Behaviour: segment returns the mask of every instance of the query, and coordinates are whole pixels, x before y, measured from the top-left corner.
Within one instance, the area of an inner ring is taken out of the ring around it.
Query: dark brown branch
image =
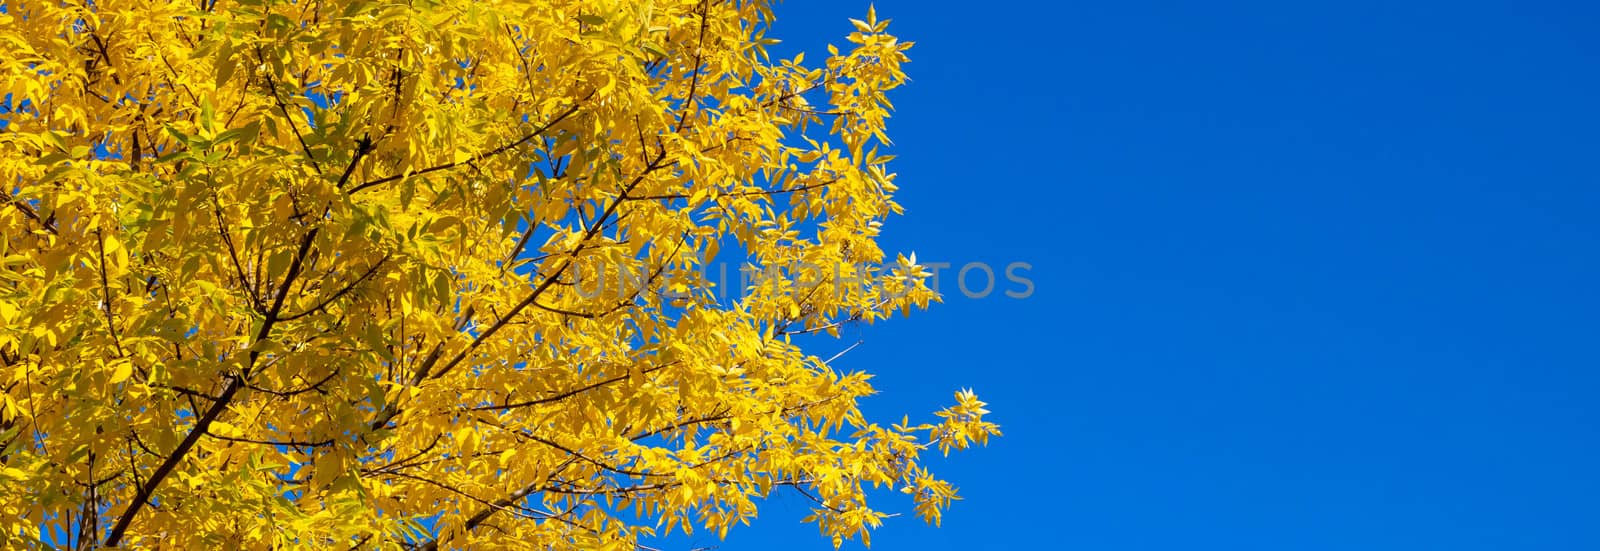
[[[409,176],[419,176],[464,165],[469,165],[486,158],[494,156],[519,146],[533,139],[573,114],[579,109],[581,103],[573,105],[552,119],[521,138],[474,156],[464,161],[456,161],[433,166],[409,174],[403,173],[365,182],[350,189],[348,193],[355,193],[368,188],[390,182],[396,181]]]
[[[220,398],[196,390],[181,386],[156,383],[147,383],[150,387],[162,388],[172,390],[180,394],[198,397],[211,401],[216,401]]]
[[[724,197],[743,197],[767,195],[776,195],[785,193],[800,192],[825,187],[837,182],[839,179],[832,179],[827,181],[810,184],[788,189],[766,190],[757,190],[726,194],[720,195]],[[630,200],[668,200],[689,198],[691,194],[659,194],[661,195],[639,196],[630,198]]]
[[[41,218],[37,212],[28,204],[0,190],[0,199],[17,209],[26,217],[40,223],[43,228],[53,234],[58,234],[58,231],[52,221]]]
[[[512,506],[520,500],[541,489],[543,482],[541,481],[524,487],[491,504],[468,519],[463,526],[465,531],[471,531],[483,523],[496,512]],[[437,551],[439,540],[435,539],[417,548],[422,551]]]
[[[114,316],[112,310],[113,306],[109,288],[108,277],[106,271],[106,263],[104,239],[102,231],[97,229],[95,233],[98,247],[99,264],[98,268],[103,298],[103,307],[108,329],[119,358],[125,358],[126,354],[121,345],[119,332],[116,327]]]
[[[322,174],[322,170],[314,155],[299,130],[277,90],[274,79],[269,74],[265,78],[276,105],[284,117],[292,132],[298,141],[304,153],[314,169],[318,174]],[[258,57],[262,55],[258,48]]]
[[[458,353],[435,374],[434,378],[442,377],[454,368],[479,346],[496,333],[513,318],[535,302],[573,264],[574,260],[604,226],[604,222],[612,216],[631,191],[651,173],[665,166],[662,162],[666,156],[664,151],[637,176],[628,184],[592,224],[570,256],[564,259],[552,274],[546,277],[527,298],[520,302],[477,337],[464,349]],[[428,377],[432,363],[424,363],[418,373],[418,380]],[[429,359],[435,359],[441,356],[433,356]]]
[[[442,434],[436,434],[430,443],[415,453],[403,459],[395,461],[385,466],[372,469],[363,469],[363,473],[368,473],[389,472],[395,469],[408,468],[411,463],[434,449],[442,438]]]
[[[212,199],[214,215],[217,222],[219,234],[229,254],[230,259],[240,281],[240,286],[244,289],[251,299],[251,305],[255,310],[260,311],[265,307],[255,283],[247,275],[243,269],[234,243],[222,217],[221,204],[214,187],[212,188]],[[255,281],[260,281],[258,277]]]
[[[505,259],[501,263],[500,275],[503,276],[519,255],[523,252],[533,236],[536,225],[531,221],[528,228],[524,232]]]
[[[287,391],[278,391],[250,384],[244,384],[248,389],[268,394],[282,398],[287,398],[313,391],[322,392],[322,386],[335,377],[340,374],[340,369],[335,369],[326,376],[314,383],[303,388]]]
[[[471,408],[472,411],[500,411],[541,405],[560,401],[570,397],[628,379],[632,374],[621,375],[546,397],[519,402],[495,406],[482,406]],[[672,362],[640,371],[642,374],[648,374],[676,363]]]
[[[237,377],[230,377],[229,382],[216,402],[204,413],[174,451],[161,463],[146,482],[138,488],[126,511],[120,516],[105,541],[105,547],[116,547],[134,518],[151,496],[155,489],[170,473],[179,461],[183,458],[220,414],[225,410],[227,405],[241,387]]]
[[[307,441],[285,440],[281,441],[271,440],[260,440],[236,437],[223,436],[210,432],[208,429],[204,434],[209,437],[221,440],[233,442],[266,445],[300,447],[319,447],[330,446],[335,442],[331,439],[316,441]]]
[[[589,319],[596,318],[598,314],[573,311],[545,305],[536,301],[531,304],[540,309],[554,313],[563,315]]]
[[[637,441],[654,436],[700,424],[721,421],[731,419],[730,413],[725,412],[720,414],[715,414],[706,417],[692,418],[665,426],[658,429],[649,430],[630,437],[630,440]]]
[[[301,313],[283,317],[280,321],[291,321],[323,310],[332,303],[351,291],[357,286],[369,278],[383,265],[389,260],[390,256],[386,255],[371,266],[354,281],[312,307]]]
[[[362,158],[372,150],[373,146],[370,136],[364,135],[357,143],[357,148],[350,162],[345,170],[336,184],[336,189],[343,189],[344,185],[348,182]]]
[[[703,53],[710,6],[708,1],[702,0],[701,5],[700,22],[698,43],[696,49],[691,85],[685,99],[684,109],[679,115],[679,119],[674,129],[674,133],[681,132],[686,122],[688,114],[694,110],[698,83],[701,71],[701,66],[703,62]]]
[[[105,62],[107,67],[111,69],[109,72],[115,84],[121,86],[122,82],[115,69],[108,53],[106,43],[98,36],[98,29],[89,33],[97,48],[97,52]]]
[[[475,338],[467,347],[458,353],[435,374],[433,368],[443,356],[445,342],[437,343],[413,374],[411,384],[419,384],[431,375],[435,378],[442,377],[464,360],[467,356],[529,306],[558,281],[559,277],[569,268],[591,239],[603,229],[604,223],[626,199],[628,194],[651,173],[668,165],[664,164],[666,153],[663,148],[654,160],[629,183],[590,226],[577,246],[555,271],[544,279],[527,298],[520,302]],[[392,403],[378,413],[369,425],[369,430],[377,430],[385,426],[402,411]],[[470,316],[465,316],[458,321],[456,330],[460,332],[470,321]],[[568,111],[576,110],[576,106]]]
[[[152,473],[149,479],[137,489],[131,502],[107,536],[105,547],[116,547],[137,514],[158,487],[227,407],[249,376],[260,353],[253,345],[266,340],[277,321],[285,299],[319,230],[313,227],[302,239],[299,247],[271,308],[268,312],[260,330],[252,341],[252,348],[240,374],[228,376],[228,382],[223,391],[206,411],[197,419],[195,424],[173,452]]]
[[[844,510],[836,507],[830,506],[820,499],[816,497],[805,489],[802,484],[797,483],[789,484],[789,485],[797,490],[802,495],[820,506],[836,513],[843,513]]]
[[[554,448],[606,471],[625,476],[638,477],[642,478],[652,476],[650,473],[629,470],[611,465],[596,459],[591,458],[576,450],[569,448],[549,439],[541,437],[525,430],[513,432],[518,436]]]
[[[513,503],[492,503],[455,487],[427,478],[400,472],[392,472],[387,474],[420,482],[431,485],[462,496],[496,510],[502,510],[529,520],[542,520],[544,516],[534,516],[524,512],[525,508],[518,506]]]

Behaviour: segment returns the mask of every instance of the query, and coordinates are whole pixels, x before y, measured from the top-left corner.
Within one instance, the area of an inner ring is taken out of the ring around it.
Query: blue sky
[[[965,494],[936,530],[908,516],[891,520],[874,538],[873,550],[1058,548],[1104,550],[1229,549],[1600,549],[1600,292],[1599,70],[1600,10],[1581,2],[923,2],[877,1],[899,35],[918,43],[892,126],[906,215],[888,223],[886,245],[928,261],[1032,264],[1033,297],[968,299],[946,284],[947,302],[910,318],[848,331],[836,348],[864,339],[838,365],[875,372],[882,394],[865,404],[885,421],[945,406],[956,388],[971,387],[987,400],[1007,436],[938,465]],[[739,549],[831,549],[811,526],[798,524],[807,502],[797,495],[773,497],[754,526],[734,531],[725,543],[699,533],[689,543]],[[807,0],[782,3],[774,35],[815,55],[850,30],[844,17],[862,17],[867,2]]]

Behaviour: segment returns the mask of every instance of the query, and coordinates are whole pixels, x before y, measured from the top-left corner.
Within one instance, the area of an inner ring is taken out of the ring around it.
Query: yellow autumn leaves
[[[863,418],[856,401],[874,392],[865,374],[842,372],[798,345],[799,337],[926,306],[937,298],[913,258],[886,259],[875,238],[896,205],[885,126],[907,48],[870,12],[818,65],[769,57],[771,6],[765,2],[666,1],[156,2],[109,0],[92,3],[12,2],[0,18],[0,77],[7,95],[0,116],[0,447],[0,547],[346,548],[633,549],[641,539],[676,530],[725,530],[752,520],[770,492],[794,492],[815,501],[813,520],[830,540],[863,538],[886,517],[868,490],[884,486],[905,492],[920,516],[935,523],[956,494],[919,463],[923,451],[961,449],[999,432],[967,391],[930,423],[881,426]],[[748,264],[766,279],[735,299],[720,293],[701,271],[717,259]],[[598,266],[641,284],[611,293],[585,293],[581,278]],[[826,276],[798,266],[838,267],[847,277]]]

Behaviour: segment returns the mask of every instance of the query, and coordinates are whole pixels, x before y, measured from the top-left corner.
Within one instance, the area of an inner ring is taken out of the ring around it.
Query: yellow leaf
[[[110,380],[110,384],[115,384],[120,383],[126,380],[131,376],[133,369],[131,362],[127,361],[121,361],[114,364]]]

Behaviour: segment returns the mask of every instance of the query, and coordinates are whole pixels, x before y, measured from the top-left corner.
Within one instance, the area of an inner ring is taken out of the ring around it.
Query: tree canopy
[[[920,517],[937,524],[955,489],[922,466],[927,451],[961,449],[999,433],[970,391],[924,421],[882,424],[863,418],[858,401],[874,392],[865,373],[839,370],[811,350],[846,323],[870,323],[939,300],[914,257],[887,255],[876,242],[884,220],[898,212],[885,127],[908,47],[874,13],[840,26],[843,42],[816,62],[771,57],[772,2],[759,0],[327,1],[7,1],[0,11],[0,424],[0,547],[634,549],[648,538],[679,530],[725,531],[754,517],[765,495],[791,491],[815,502],[810,520],[835,544],[867,535],[885,516],[877,486],[903,492]],[[723,262],[760,273],[746,284],[717,278],[708,269]]]

